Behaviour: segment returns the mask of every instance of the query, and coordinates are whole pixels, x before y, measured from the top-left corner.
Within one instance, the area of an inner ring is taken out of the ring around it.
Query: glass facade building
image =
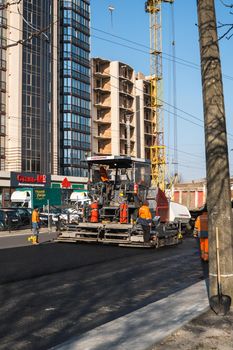
[[[90,62],[89,58],[90,50],[90,0],[67,0],[65,1],[60,1],[60,41],[59,45],[60,61],[60,84],[59,88],[60,94],[60,173],[65,175],[83,177],[87,176],[87,166],[85,160],[91,149],[91,144],[90,127],[91,123],[90,108]]]
[[[23,40],[27,40],[23,46],[22,59],[22,171],[32,172],[51,173],[51,79],[51,12],[52,0],[32,1],[28,0],[23,2]],[[40,29],[45,29],[40,35],[32,37],[32,39],[27,41],[31,34]]]
[[[0,171],[36,172],[36,173],[83,177],[87,177],[87,165],[85,161],[91,150],[91,133],[90,128],[91,120],[90,85],[91,81],[90,64],[90,0],[26,0],[18,2],[8,2],[0,0],[0,60]]]

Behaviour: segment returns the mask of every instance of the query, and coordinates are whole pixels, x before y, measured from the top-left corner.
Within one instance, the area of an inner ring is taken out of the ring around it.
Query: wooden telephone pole
[[[207,177],[207,199],[208,221],[209,253],[210,296],[217,294],[216,263],[216,227],[218,227],[219,233],[221,281],[223,293],[229,295],[233,299],[233,256],[232,219],[229,167],[225,115],[221,67],[216,24],[215,7],[214,0],[197,0],[199,36],[201,63],[203,97],[205,132],[206,161]]]

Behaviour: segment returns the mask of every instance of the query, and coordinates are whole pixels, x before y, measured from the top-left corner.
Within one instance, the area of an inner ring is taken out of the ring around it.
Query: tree
[[[217,286],[216,271],[216,240],[215,242],[216,226],[219,230],[220,258],[220,267],[222,284],[224,293],[230,295],[233,300],[233,256],[232,219],[229,166],[225,116],[225,112],[220,58],[216,24],[215,7],[214,0],[197,0],[198,20],[200,48],[204,114],[205,134],[206,161],[207,179],[207,199],[208,221],[209,253],[210,296],[215,295]]]
[[[229,40],[233,35],[233,23],[220,23],[218,26],[218,28],[224,29],[227,28],[227,29],[221,36],[220,34],[219,40],[220,40],[225,37]],[[227,4],[222,0],[220,0],[223,5],[227,8],[231,8],[231,9],[233,8],[233,4]],[[232,10],[231,12],[230,10],[230,14],[233,14]]]

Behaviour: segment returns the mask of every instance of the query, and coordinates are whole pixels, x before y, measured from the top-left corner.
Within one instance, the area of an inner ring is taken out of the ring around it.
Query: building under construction
[[[111,61],[100,58],[93,58],[92,63],[92,128],[93,132],[92,137],[92,153],[98,155],[125,155],[142,158],[150,159],[150,150],[153,140],[153,134],[151,104],[150,89],[150,79],[141,73],[136,74],[133,68],[124,63],[116,61]]]

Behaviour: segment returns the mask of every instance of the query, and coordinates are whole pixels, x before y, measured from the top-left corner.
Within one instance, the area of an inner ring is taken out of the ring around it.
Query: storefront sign
[[[71,187],[71,183],[69,182],[67,178],[64,178],[62,182],[62,188],[70,188]]]
[[[51,181],[51,175],[40,174],[32,173],[23,173],[11,172],[11,178],[10,183],[11,181],[11,187],[50,187]]]

